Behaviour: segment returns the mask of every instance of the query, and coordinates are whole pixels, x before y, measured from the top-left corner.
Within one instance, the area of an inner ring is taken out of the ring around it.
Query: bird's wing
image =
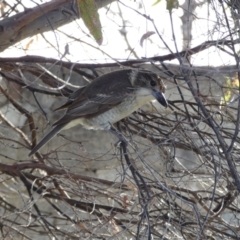
[[[82,96],[82,92],[84,91],[85,87],[82,87],[78,89],[70,94],[68,98],[67,102],[66,102],[62,105],[59,107],[53,110],[55,111],[62,110],[68,108],[76,98]]]
[[[131,70],[127,70],[119,75],[118,71],[109,73],[98,78],[93,82],[87,86],[74,92],[70,97],[73,96],[76,98],[72,99],[70,98],[68,102],[63,106],[68,108],[66,113],[61,119],[54,123],[54,125],[62,124],[81,117],[94,117],[94,116],[102,113],[119,104],[129,95],[131,95],[134,90],[132,85],[129,79],[129,75]]]

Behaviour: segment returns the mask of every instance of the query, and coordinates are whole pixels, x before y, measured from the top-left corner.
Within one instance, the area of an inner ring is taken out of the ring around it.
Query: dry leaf
[[[142,48],[143,46],[143,44],[144,40],[145,40],[151,36],[152,35],[156,33],[154,31],[150,31],[146,33],[141,37],[140,44]]]

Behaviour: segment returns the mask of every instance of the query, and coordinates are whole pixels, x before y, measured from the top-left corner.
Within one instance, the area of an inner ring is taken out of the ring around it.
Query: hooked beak
[[[163,93],[161,92],[159,92],[155,90],[153,90],[153,95],[159,103],[165,107],[166,109],[168,105],[168,103]]]

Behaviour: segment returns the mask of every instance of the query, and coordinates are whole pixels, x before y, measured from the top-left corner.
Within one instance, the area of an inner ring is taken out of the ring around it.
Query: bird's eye
[[[152,87],[156,86],[156,83],[153,79],[152,81],[151,79],[150,84]]]

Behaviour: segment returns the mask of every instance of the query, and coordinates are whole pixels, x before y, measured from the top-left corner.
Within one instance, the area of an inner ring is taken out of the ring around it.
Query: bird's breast
[[[105,112],[91,118],[85,118],[81,120],[84,127],[88,129],[108,129],[112,126],[111,125],[128,116],[139,108],[146,103],[154,99],[153,95],[151,94],[150,90],[140,89],[136,92],[137,93],[126,97],[124,101],[118,105],[117,105]]]

